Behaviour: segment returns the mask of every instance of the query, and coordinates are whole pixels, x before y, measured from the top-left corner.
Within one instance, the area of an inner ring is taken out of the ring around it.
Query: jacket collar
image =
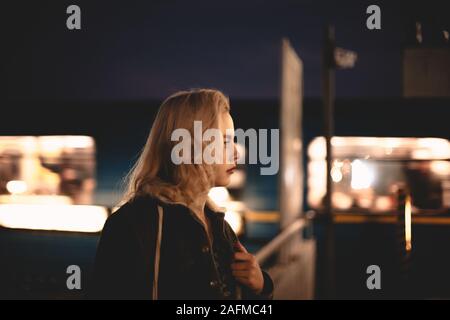
[[[190,213],[194,214],[190,208],[189,204],[189,200],[185,193],[176,186],[171,186],[171,192],[167,192],[167,187],[156,188],[152,188],[148,191],[148,195],[154,198],[162,204],[171,205],[180,205],[186,207]],[[206,201],[205,208],[205,214],[210,217],[219,218],[224,218],[226,209],[215,204],[213,200],[208,196]]]

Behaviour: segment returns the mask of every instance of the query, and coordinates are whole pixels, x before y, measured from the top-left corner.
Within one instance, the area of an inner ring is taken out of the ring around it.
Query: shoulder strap
[[[158,298],[158,288],[159,274],[160,258],[160,254],[163,226],[163,208],[159,205],[157,206],[158,210],[158,226],[157,230],[158,230],[156,246],[155,254],[154,267],[153,292],[152,290],[152,300],[157,300]]]

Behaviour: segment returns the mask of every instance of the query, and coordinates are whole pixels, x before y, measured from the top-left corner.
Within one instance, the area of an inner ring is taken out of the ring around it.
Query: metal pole
[[[334,243],[334,232],[332,202],[332,185],[331,172],[333,157],[332,152],[331,139],[334,133],[334,109],[335,87],[335,66],[334,59],[335,37],[333,26],[327,26],[326,30],[323,54],[323,92],[324,114],[324,132],[326,143],[326,193],[324,201],[326,233],[326,260],[327,262],[325,275],[326,297],[331,299],[335,297],[335,266]]]

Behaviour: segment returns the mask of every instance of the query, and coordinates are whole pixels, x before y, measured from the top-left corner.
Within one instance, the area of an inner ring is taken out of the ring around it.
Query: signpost
[[[324,126],[324,134],[326,141],[326,192],[324,200],[324,209],[326,229],[326,249],[325,247],[327,262],[324,282],[327,288],[326,293],[327,298],[335,298],[335,275],[334,234],[332,202],[333,184],[331,173],[333,157],[331,140],[334,133],[334,110],[335,88],[335,68],[345,69],[353,67],[357,59],[357,54],[352,51],[336,47],[335,42],[334,26],[328,26],[325,31],[322,66],[323,76],[322,74],[323,88]]]

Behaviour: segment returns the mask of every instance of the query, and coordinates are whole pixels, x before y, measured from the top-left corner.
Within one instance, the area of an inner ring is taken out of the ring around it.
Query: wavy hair
[[[171,141],[171,136],[173,131],[180,128],[187,129],[194,138],[194,121],[201,121],[203,132],[211,128],[218,128],[220,115],[230,111],[229,99],[222,92],[212,89],[194,89],[186,91],[180,91],[168,97],[161,105],[155,118],[145,145],[138,159],[124,180],[126,190],[122,199],[121,204],[131,200],[140,195],[150,195],[158,198],[166,202],[183,204],[189,207],[199,194],[207,193],[214,184],[213,167],[204,163],[196,165],[193,160],[190,164],[174,164],[171,159],[171,151],[178,141]],[[217,209],[214,203],[208,197],[207,204],[211,207]],[[195,143],[192,138],[191,144]]]

